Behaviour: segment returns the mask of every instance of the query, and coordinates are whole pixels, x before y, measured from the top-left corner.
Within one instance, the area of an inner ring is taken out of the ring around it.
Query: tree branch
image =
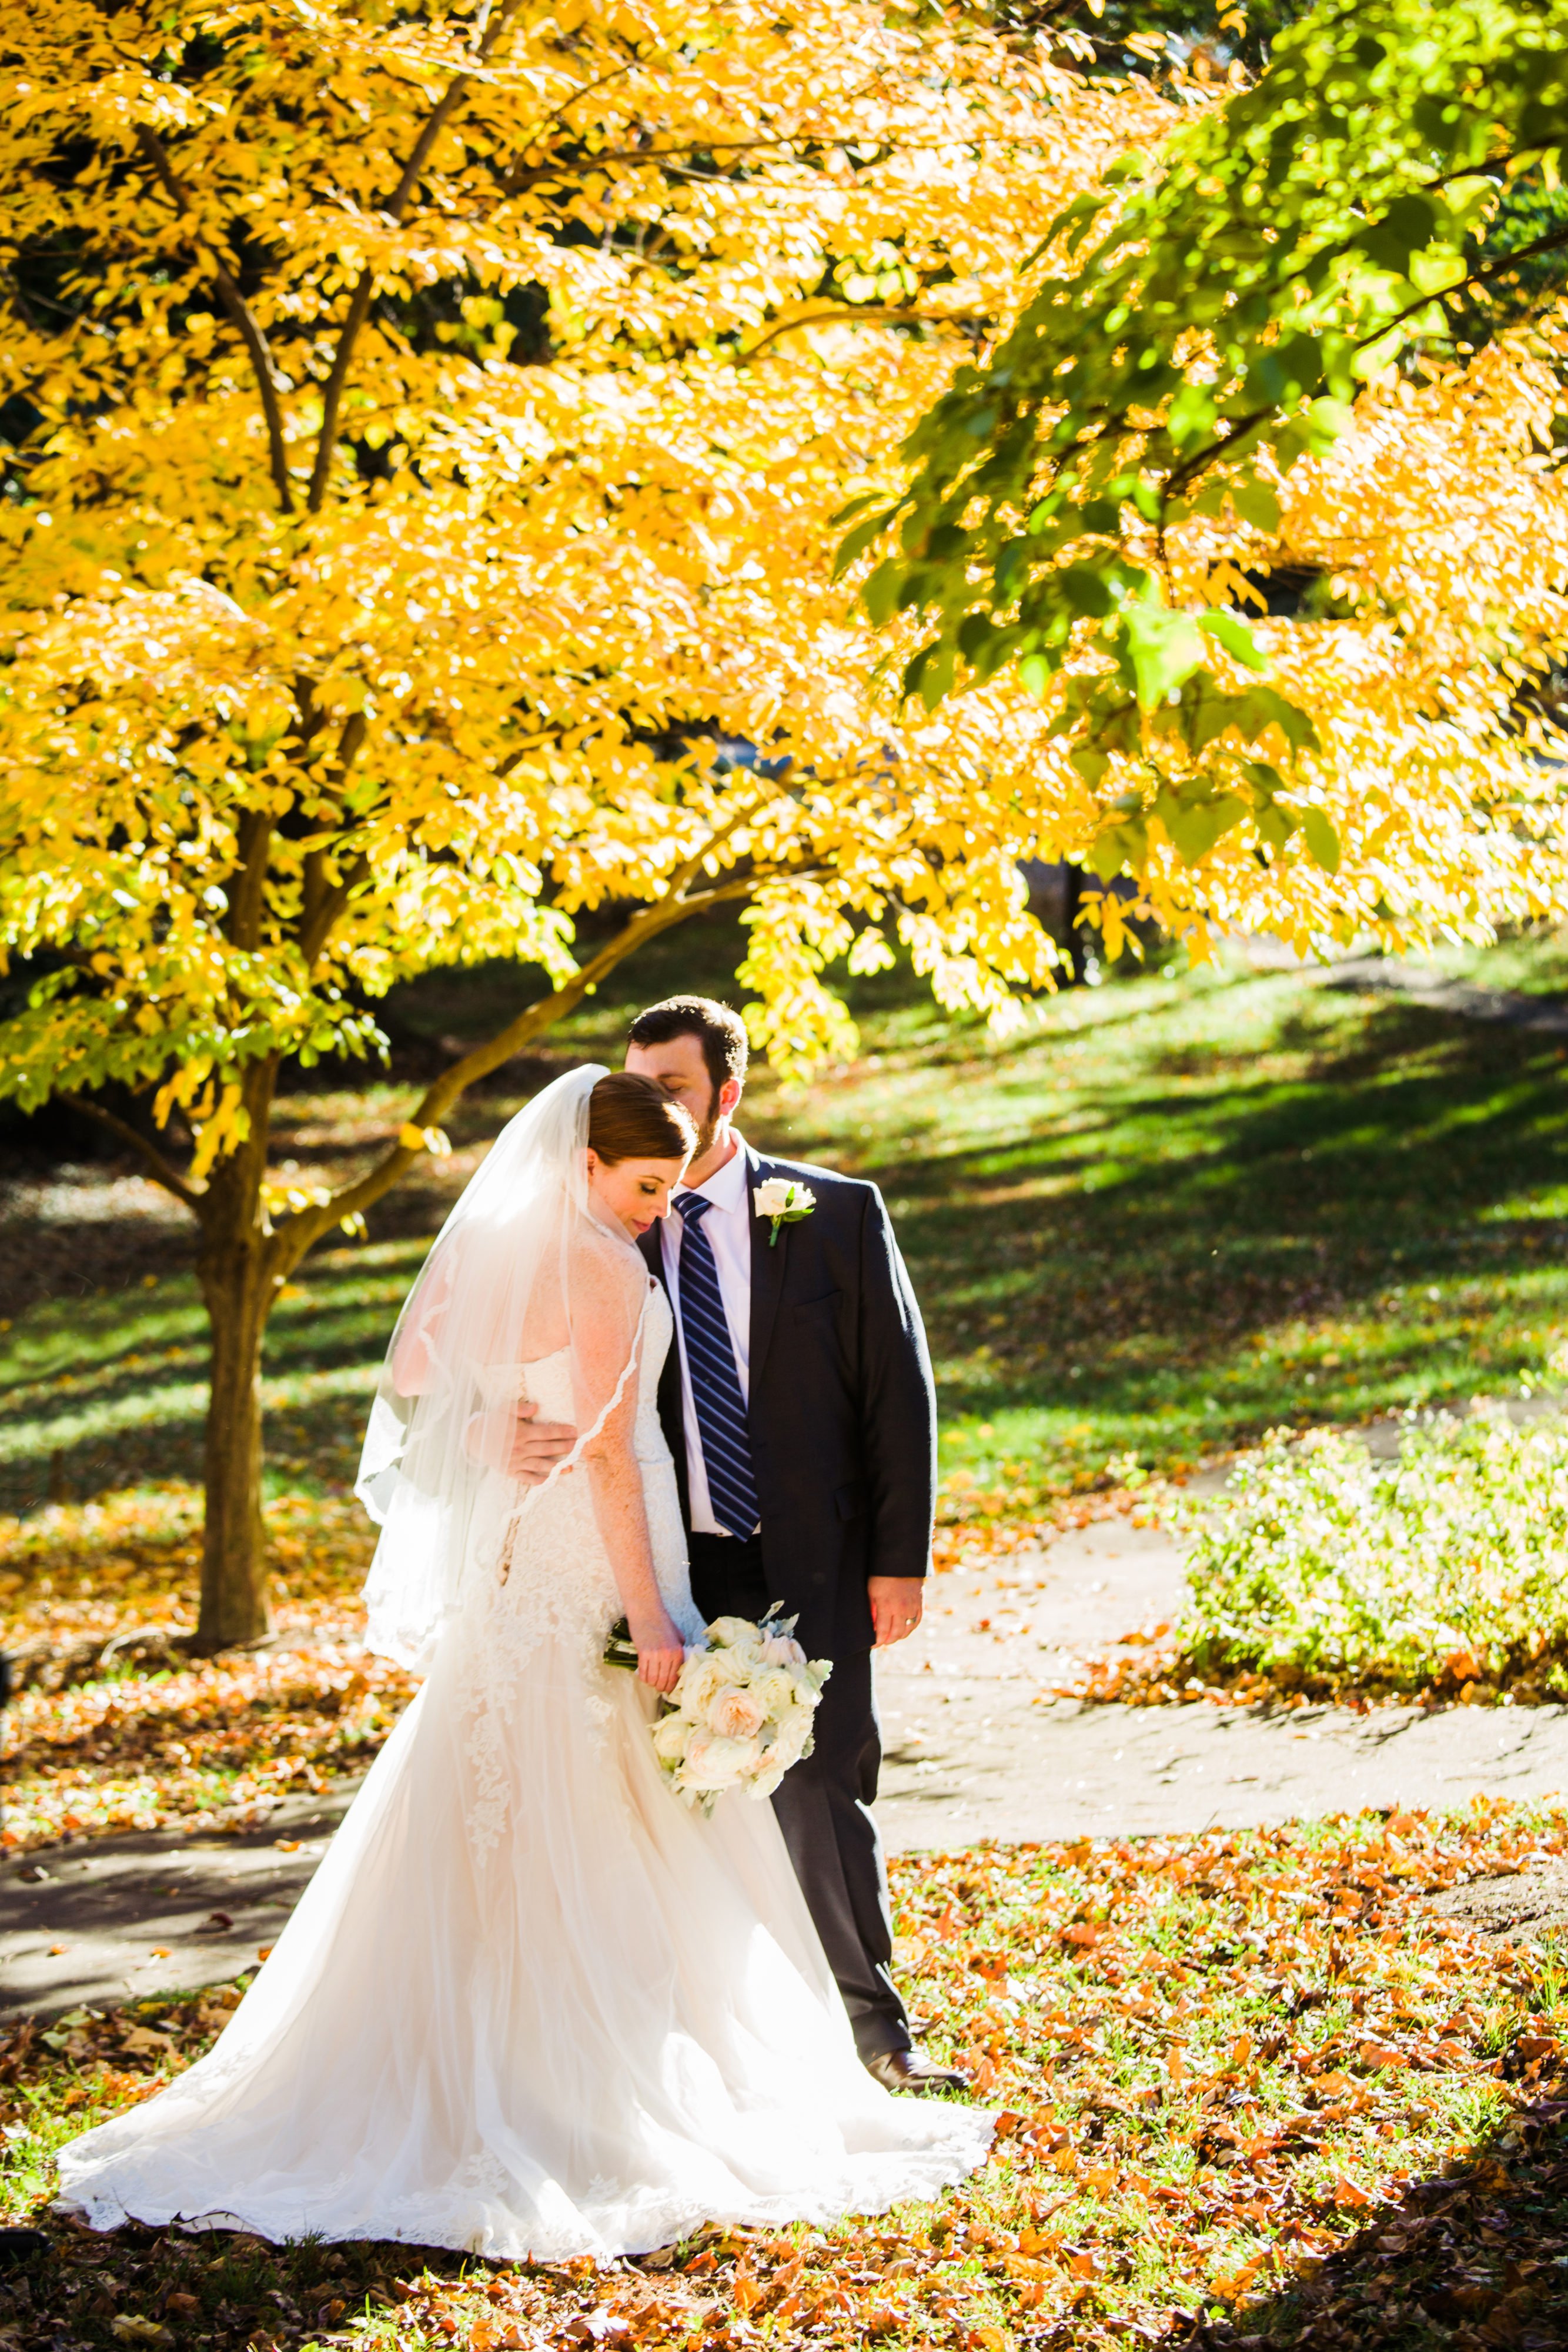
[[[212,256],[219,296],[243,338],[257,380],[269,443],[270,470],[281,509],[286,515],[294,511],[277,380],[267,340],[233,276],[220,256]],[[137,125],[136,139],[181,215],[193,219],[194,210],[189,193],[174,170],[162,142],[148,125]],[[193,228],[192,242],[200,251],[199,239]]]
[[[1359,340],[1356,349],[1365,348],[1435,303],[1441,304],[1471,286],[1483,285],[1506,275],[1520,262],[1568,245],[1568,228],[1549,233],[1506,254],[1489,267],[1468,270],[1464,278],[1406,306],[1394,318]]]
[[[367,266],[354,287],[323,397],[323,412],[307,503],[309,513],[319,512],[323,502],[339,433],[341,403],[355,347],[373,295],[375,271]],[[394,226],[399,225],[434,144],[467,90],[473,76],[465,72],[457,74],[428,116],[383,213]],[[476,61],[481,64],[489,57],[521,0],[505,0],[478,44]]]
[[[648,940],[715,905],[752,895],[761,881],[774,878],[773,871],[741,877],[689,897],[670,895],[642,909],[564,986],[529,1006],[495,1037],[452,1064],[428,1088],[406,1124],[422,1129],[437,1125],[469,1087],[517,1054],[593,991],[605,977]],[[268,1270],[275,1278],[284,1278],[329,1227],[374,1205],[420,1155],[420,1149],[396,1143],[366,1175],[321,1205],[295,1213],[276,1229],[269,1246]],[[780,866],[775,872],[800,877],[803,868]],[[699,853],[698,860],[711,852],[711,842]]]
[[[821,310],[774,324],[764,331],[758,339],[737,356],[737,366],[747,365],[769,342],[798,329],[822,323],[904,322],[954,327],[963,332],[978,329],[979,320],[953,314],[926,314],[894,305],[850,305]]]
[[[259,943],[265,878],[274,820],[269,812],[251,809],[241,814],[236,829],[236,853],[239,874],[238,886],[232,890],[225,930],[232,944],[246,951],[254,951]]]
[[[644,60],[635,55],[573,91],[524,137],[520,143],[525,155],[553,125],[559,124],[570,107],[584,97],[634,70]],[[528,169],[519,160],[501,181],[502,192],[508,196],[516,194]]]
[[[127,1121],[85,1097],[67,1095],[57,1098],[66,1106],[98,1121],[134,1147],[147,1164],[149,1174],[200,1218],[203,1214],[202,1195],[183,1181],[155,1146]]]
[[[329,882],[329,853],[320,849],[308,853],[304,864],[298,939],[308,967],[313,967],[350,894],[370,871],[369,857],[361,853],[334,882]],[[346,781],[368,735],[369,722],[362,712],[354,712],[345,721],[334,761],[333,787],[339,789]]]
[[[302,919],[298,943],[308,970],[313,970],[338,919],[354,891],[368,876],[371,870],[370,857],[362,853],[346,868],[336,884],[327,888],[318,898],[307,919]]]

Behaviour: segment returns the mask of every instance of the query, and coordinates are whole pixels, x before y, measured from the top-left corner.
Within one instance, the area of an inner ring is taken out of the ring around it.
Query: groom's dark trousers
[[[871,1806],[876,1795],[881,1750],[869,1652],[836,1659],[816,1715],[813,1752],[789,1770],[772,1801],[796,1874],[849,2015],[862,2057],[911,2046],[907,2018],[891,1976],[892,1941],[883,1864]],[[744,1542],[694,1532],[689,1538],[694,1600],[706,1619],[730,1614],[758,1620],[770,1605],[758,1538]]]
[[[799,1881],[865,2058],[910,2046],[909,2022],[891,1977],[891,1927],[883,1859],[872,1814],[881,1753],[872,1676],[873,1626],[866,1583],[871,1577],[923,1578],[928,1567],[935,1495],[936,1417],[933,1382],[918,1310],[877,1189],[817,1168],[747,1155],[747,1195],[775,1174],[809,1184],[817,1200],[810,1215],[779,1228],[776,1244],[768,1219],[752,1218],[748,1430],[760,1516],[759,1531],[746,1540],[690,1531],[679,1354],[672,1346],[661,1378],[660,1410],[687,1515],[694,1598],[705,1615],[757,1618],[779,1602],[810,1655],[834,1663],[816,1718],[814,1753],[789,1771],[773,1801]],[[664,1279],[657,1226],[642,1244],[652,1272]]]

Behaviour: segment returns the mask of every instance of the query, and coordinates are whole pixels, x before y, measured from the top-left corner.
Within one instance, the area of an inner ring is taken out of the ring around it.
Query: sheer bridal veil
[[[557,1079],[506,1126],[446,1220],[401,1311],[381,1375],[366,1433],[356,1490],[382,1530],[366,1588],[369,1647],[419,1673],[429,1669],[443,1628],[461,1605],[466,1576],[499,1570],[504,1531],[579,1459],[622,1399],[635,1367],[651,1279],[624,1230],[597,1215],[585,1169],[591,1097],[605,1068],[591,1065]],[[576,1444],[541,1487],[527,1488],[505,1479],[517,1401],[528,1395],[528,1369],[549,1358],[570,1369]]]

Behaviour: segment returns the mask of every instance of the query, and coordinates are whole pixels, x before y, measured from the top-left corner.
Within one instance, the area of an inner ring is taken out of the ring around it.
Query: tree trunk
[[[206,1652],[256,1639],[269,1631],[261,1498],[262,1436],[260,1371],[267,1282],[259,1248],[243,1254],[225,1252],[216,1265],[203,1253],[202,1277],[211,1324],[211,1390],[204,1444],[204,1540],[197,1648]]]
[[[197,1267],[211,1326],[210,1394],[204,1444],[204,1537],[200,1612],[195,1647],[204,1654],[257,1639],[270,1632],[261,1497],[262,1447],[261,1359],[266,1323],[277,1286],[262,1216],[260,1186],[265,1168],[273,1070],[256,1068],[246,1087],[252,1134],[237,1150],[217,1160],[203,1203],[203,1239]]]

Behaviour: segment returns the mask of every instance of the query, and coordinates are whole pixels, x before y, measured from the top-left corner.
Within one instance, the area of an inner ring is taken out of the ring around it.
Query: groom
[[[669,1217],[655,1223],[640,1246],[673,1306],[678,1339],[665,1359],[658,1405],[680,1484],[695,1602],[706,1617],[760,1618],[778,1602],[810,1654],[834,1662],[816,1717],[814,1753],[789,1769],[773,1800],[797,1876],[846,2006],[863,2063],[892,2090],[965,2087],[964,2075],[935,2065],[913,2047],[907,2015],[891,1978],[892,1936],[885,1873],[872,1811],[881,1753],[870,1652],[905,1638],[919,1622],[931,1539],[935,1481],[935,1397],[922,1321],[877,1189],[820,1168],[760,1158],[733,1128],[747,1071],[747,1034],[737,1013],[707,998],[681,995],[641,1013],[630,1029],[625,1067],[653,1079],[696,1121],[699,1139]],[[794,1180],[812,1196],[808,1213],[775,1226],[755,1200],[768,1179]],[[573,1433],[542,1425],[519,1433],[515,1467],[538,1477]]]

